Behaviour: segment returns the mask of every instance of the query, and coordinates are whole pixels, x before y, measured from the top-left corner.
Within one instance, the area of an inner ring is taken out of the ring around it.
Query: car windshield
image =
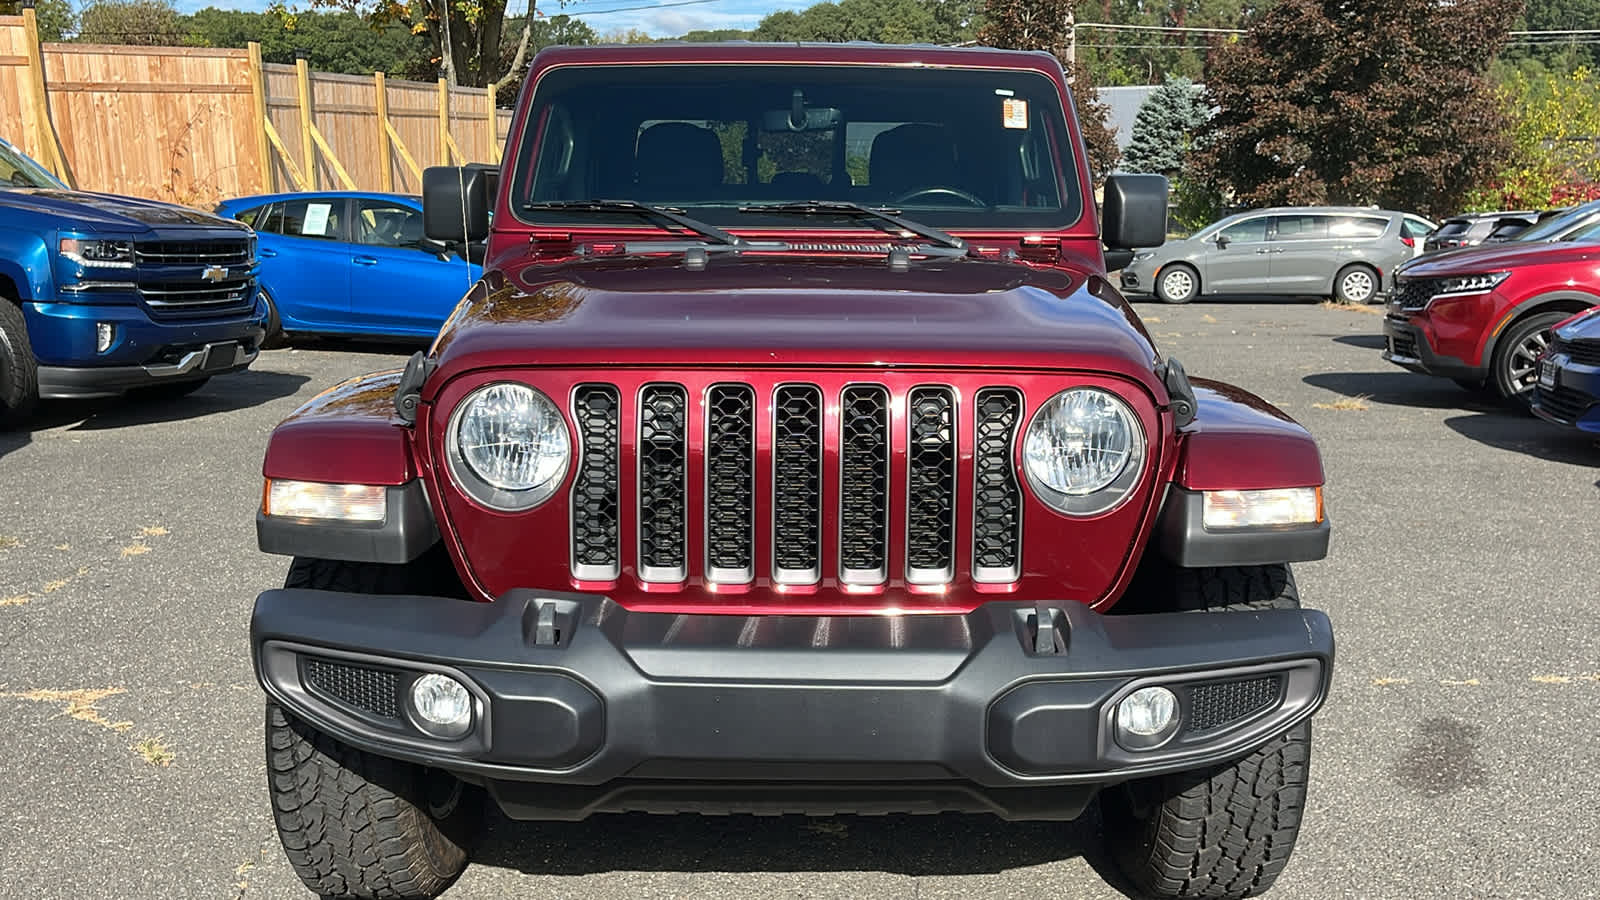
[[[25,188],[50,188],[65,189],[65,185],[31,159],[16,150],[7,143],[0,142],[0,189]]]
[[[1563,236],[1560,240],[1576,242],[1593,242],[1600,241],[1600,219],[1588,224],[1581,226],[1569,234]]]
[[[726,227],[797,227],[796,214],[805,214],[804,224],[882,230],[884,223],[846,208],[846,203],[897,211],[907,219],[939,228],[1049,229],[1072,225],[1081,215],[1082,195],[1057,87],[1041,74],[1024,71],[902,69],[882,66],[744,66],[732,75],[728,65],[564,66],[540,78],[512,181],[515,214],[531,223],[639,225],[640,215],[583,201],[626,200],[684,211],[700,222]],[[803,210],[780,204],[831,203]]]
[[[1577,224],[1582,223],[1600,213],[1600,201],[1592,201],[1582,205],[1563,215],[1551,218],[1518,234],[1513,240],[1521,242],[1531,242],[1548,241],[1561,237],[1563,233]]]

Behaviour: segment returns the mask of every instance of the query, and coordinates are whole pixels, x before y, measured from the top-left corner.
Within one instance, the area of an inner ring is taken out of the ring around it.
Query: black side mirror
[[[1224,249],[1229,245],[1230,241],[1227,237],[1219,233],[1214,238],[1216,244],[1219,249]]]
[[[443,259],[449,257],[453,251],[452,245],[446,242],[424,237],[417,242],[416,247],[421,251]]]
[[[463,243],[485,239],[489,231],[491,208],[495,198],[499,169],[493,166],[475,164],[462,167],[430,167],[423,172],[423,202],[424,232],[427,238],[446,243]]]
[[[1111,250],[1129,250],[1159,246],[1165,242],[1168,213],[1168,180],[1162,175],[1110,175],[1105,181],[1102,211],[1102,242]]]

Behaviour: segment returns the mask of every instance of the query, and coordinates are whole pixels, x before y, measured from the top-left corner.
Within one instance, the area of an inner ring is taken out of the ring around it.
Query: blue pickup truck
[[[195,390],[213,376],[245,369],[255,360],[264,334],[265,309],[257,297],[255,235],[241,223],[179,206],[125,197],[74,191],[0,138],[0,425],[25,418],[38,399],[111,397],[129,393],[178,396]]]

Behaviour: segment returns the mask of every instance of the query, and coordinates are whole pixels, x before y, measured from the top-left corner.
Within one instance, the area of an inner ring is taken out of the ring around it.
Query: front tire
[[[1166,267],[1158,274],[1155,285],[1156,296],[1163,302],[1171,304],[1187,303],[1199,295],[1200,283],[1198,272],[1190,266],[1179,262]]]
[[[1108,853],[1143,896],[1161,898],[1241,898],[1257,895],[1270,888],[1289,861],[1302,820],[1309,777],[1311,723],[1305,722],[1234,762],[1192,771],[1131,781],[1102,792],[1103,839]],[[1165,598],[1164,611],[1225,612],[1300,608],[1297,589],[1288,564],[1165,570],[1158,577]]]
[[[1335,275],[1333,299],[1340,303],[1354,305],[1366,305],[1378,293],[1378,277],[1376,272],[1368,266],[1356,264],[1344,267]]]
[[[0,427],[18,424],[30,415],[38,400],[37,361],[32,350],[21,308],[0,292]]]
[[[258,291],[267,308],[267,316],[265,320],[265,335],[260,345],[261,349],[275,349],[286,346],[289,338],[282,328],[281,318],[277,305],[267,290],[263,287]]]
[[[1501,398],[1514,403],[1524,410],[1528,409],[1537,376],[1537,358],[1548,347],[1552,326],[1569,316],[1567,312],[1544,312],[1529,316],[1515,323],[1504,332],[1496,347],[1491,367],[1493,383]]]

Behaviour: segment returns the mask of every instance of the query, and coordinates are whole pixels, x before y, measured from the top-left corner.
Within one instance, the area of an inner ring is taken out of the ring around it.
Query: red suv
[[[1513,242],[1420,258],[1400,270],[1387,309],[1384,358],[1413,371],[1449,377],[1468,389],[1492,387],[1500,396],[1526,404],[1536,379],[1536,361],[1548,344],[1552,327],[1572,314],[1600,304],[1600,242],[1600,226],[1590,226],[1554,243]]]

